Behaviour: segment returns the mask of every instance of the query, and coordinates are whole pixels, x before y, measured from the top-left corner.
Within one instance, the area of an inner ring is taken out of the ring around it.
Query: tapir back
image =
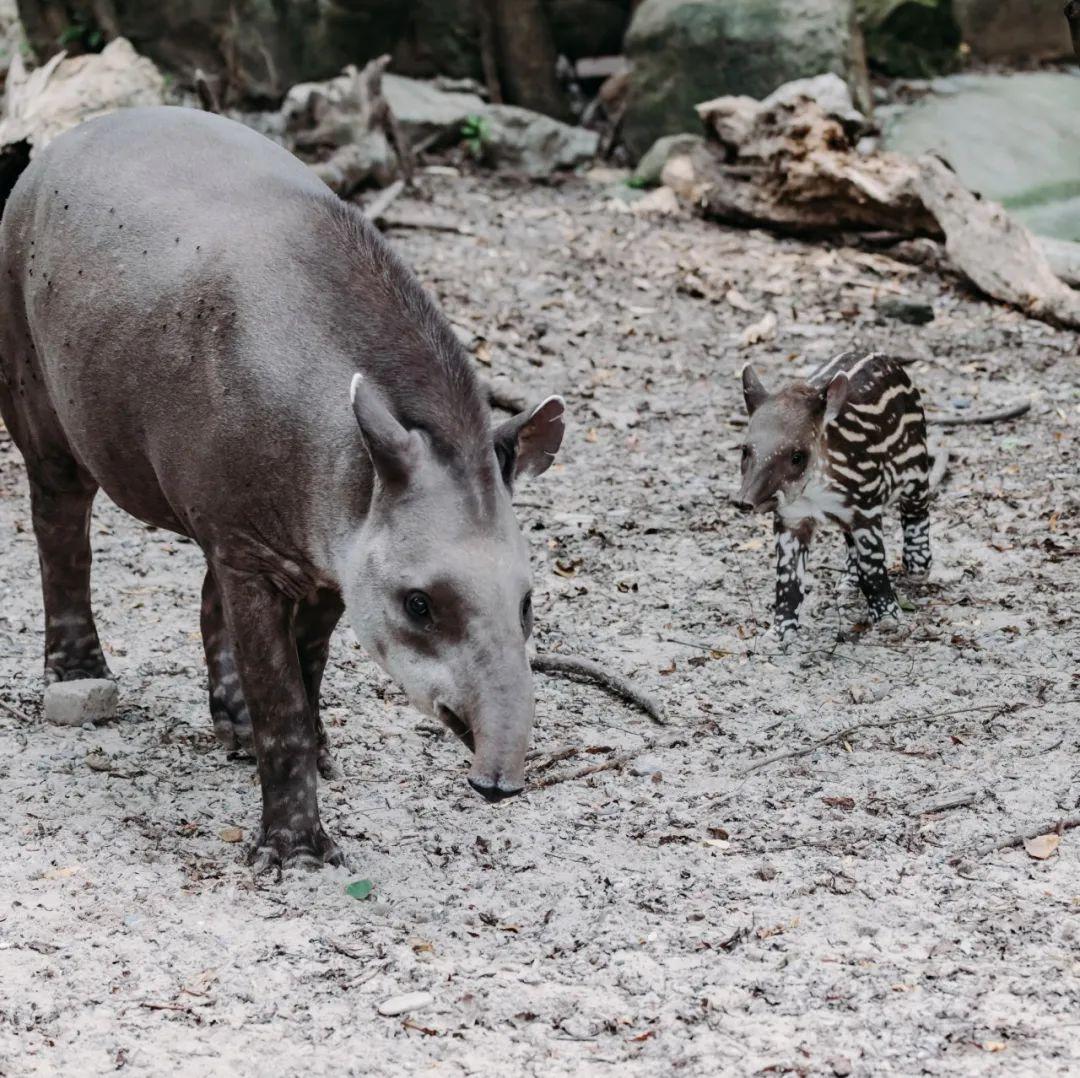
[[[128,109],[87,123],[56,140],[32,163],[13,190],[0,225],[0,297],[7,316],[0,327],[0,363],[17,396],[9,410],[30,438],[61,440],[115,501],[144,520],[214,542],[199,529],[259,518],[284,548],[304,547],[319,524],[320,504],[346,494],[359,517],[369,496],[370,474],[348,398],[349,380],[358,369],[379,386],[404,424],[427,429],[450,453],[490,452],[488,412],[451,328],[368,222],[353,207],[341,204],[292,154],[236,123],[192,109]]]

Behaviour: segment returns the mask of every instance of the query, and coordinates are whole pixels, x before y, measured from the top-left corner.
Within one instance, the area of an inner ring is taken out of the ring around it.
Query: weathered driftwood
[[[1071,326],[1080,326],[1080,295],[1057,278],[1029,230],[1012,219],[999,204],[981,199],[966,189],[949,169],[934,157],[919,158],[917,190],[923,203],[940,223],[946,237],[945,246],[950,259],[980,290],[993,297],[1012,304],[1041,319]]]
[[[699,206],[707,217],[739,225],[760,226],[801,234],[854,230],[891,231],[940,237],[941,231],[933,215],[925,208],[916,189],[918,166],[911,159],[892,153],[861,155],[855,149],[851,125],[825,111],[816,101],[803,97],[771,103],[744,97],[723,97],[698,106],[698,112],[721,152],[699,151],[691,160],[702,184]]]
[[[1010,218],[1001,207],[968,191],[946,165],[932,156],[915,159],[888,152],[861,153],[857,148],[859,130],[848,118],[828,111],[810,97],[794,94],[759,102],[747,97],[723,97],[697,107],[713,141],[685,156],[670,159],[662,177],[680,196],[693,202],[706,217],[741,226],[757,226],[795,234],[820,234],[856,231],[943,238],[951,263],[983,292],[1046,321],[1080,327],[1080,296],[1056,276],[1042,248],[1027,229]]]
[[[391,59],[387,54],[369,62],[361,71],[351,66],[345,70],[346,81],[343,90],[333,97],[323,93],[313,84],[303,110],[294,111],[289,117],[293,144],[300,154],[317,159],[312,166],[323,181],[344,198],[370,182],[381,187],[389,186],[398,174],[411,184],[414,168],[411,150],[383,93],[382,78]]]

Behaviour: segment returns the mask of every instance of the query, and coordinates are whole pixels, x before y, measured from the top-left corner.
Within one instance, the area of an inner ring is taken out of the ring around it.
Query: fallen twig
[[[940,795],[917,802],[911,803],[908,807],[908,813],[913,816],[928,815],[970,805],[974,801],[984,792],[980,786],[968,789],[957,791],[950,795]]]
[[[364,207],[364,214],[374,223],[378,223],[382,218],[388,208],[404,190],[406,182],[402,179],[398,179],[377,194],[368,205]]]
[[[614,673],[598,663],[581,657],[554,653],[545,653],[535,655],[531,664],[534,671],[547,674],[581,678],[595,683],[617,696],[639,708],[662,726],[665,722],[659,704],[647,693],[628,680]]]
[[[0,710],[2,710],[14,718],[27,723],[32,723],[33,721],[30,716],[4,701],[0,699]]]
[[[762,760],[743,770],[741,775],[747,775],[775,763],[808,755],[822,747],[845,739],[853,733],[862,729],[883,729],[909,722],[922,722],[959,715],[987,711],[1011,711],[1023,706],[1038,706],[1018,702],[981,705],[919,715],[903,715],[888,719],[855,723],[816,740],[806,747],[787,751]]]
[[[926,416],[927,425],[950,426],[975,425],[994,423],[1016,418],[1025,414],[1030,410],[1031,404],[1030,400],[1024,400],[1003,409],[994,412],[973,414],[969,415],[959,414],[954,415],[932,414]]]
[[[1060,834],[1067,830],[1080,827],[1080,815],[1070,818],[1058,818],[1042,826],[978,848],[973,851],[957,854],[947,860],[949,865],[955,866],[966,860],[979,859],[999,850],[1021,845],[1027,840],[1051,833]]]
[[[453,233],[467,236],[475,234],[470,227],[447,221],[429,220],[418,218],[395,218],[383,221],[384,229],[403,229],[424,230]]]
[[[586,766],[573,771],[549,776],[533,784],[532,789],[543,789],[564,782],[572,781],[605,771],[618,770],[643,753],[653,750],[671,748],[676,742],[685,740],[688,733],[684,731],[674,737],[650,739],[635,749],[620,753],[602,762]]]

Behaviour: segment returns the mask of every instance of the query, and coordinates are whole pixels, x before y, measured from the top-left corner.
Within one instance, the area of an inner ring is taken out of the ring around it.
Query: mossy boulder
[[[636,11],[626,37],[625,50],[633,65],[623,132],[628,149],[638,157],[660,136],[699,129],[699,122],[693,105],[715,97],[730,94],[762,98],[787,81],[832,71],[849,83],[856,101],[865,108],[869,106],[869,90],[861,32],[857,23],[854,0],[645,0]]]

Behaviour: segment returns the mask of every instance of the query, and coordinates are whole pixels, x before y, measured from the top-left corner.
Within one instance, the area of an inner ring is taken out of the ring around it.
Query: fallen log
[[[810,93],[836,89],[827,78],[819,88],[782,88],[762,102],[745,97],[724,97],[696,106],[711,141],[667,162],[662,181],[709,219],[743,227],[762,227],[787,234],[818,236],[852,232],[943,239],[950,263],[986,295],[1014,306],[1029,315],[1058,325],[1080,327],[1080,294],[1057,277],[1042,246],[999,205],[970,192],[941,160],[928,156],[915,159],[886,151],[861,152],[857,146],[860,133],[847,108],[838,108],[831,96],[826,108]]]

